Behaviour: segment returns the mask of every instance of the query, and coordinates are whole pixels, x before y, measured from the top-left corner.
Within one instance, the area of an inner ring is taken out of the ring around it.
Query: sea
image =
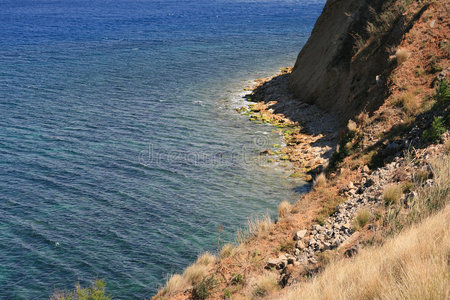
[[[206,250],[214,253],[225,243],[235,243],[238,229],[245,230],[248,220],[268,214],[276,221],[278,204],[284,200],[292,202],[310,187],[303,182],[289,177],[288,168],[259,155],[259,151],[283,144],[280,135],[273,126],[248,121],[248,116],[237,113],[235,109],[245,104],[244,90],[254,79],[274,74],[282,67],[293,66],[297,55],[307,40],[324,5],[323,0],[0,0],[0,299],[49,299],[55,290],[73,290],[76,284],[88,287],[94,279],[105,279],[108,293],[115,299],[149,299],[171,274],[180,272]]]

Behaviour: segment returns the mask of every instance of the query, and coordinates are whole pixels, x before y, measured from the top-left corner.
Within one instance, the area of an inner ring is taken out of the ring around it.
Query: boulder
[[[308,231],[304,229],[304,230],[297,231],[294,237],[294,240],[300,240],[304,238],[307,232]]]

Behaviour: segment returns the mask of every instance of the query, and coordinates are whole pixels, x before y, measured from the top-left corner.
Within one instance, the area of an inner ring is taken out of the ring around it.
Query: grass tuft
[[[398,203],[403,193],[403,190],[401,186],[397,184],[393,184],[388,186],[387,186],[384,191],[383,196],[384,203],[387,205],[391,205],[396,204]]]
[[[366,209],[361,209],[356,215],[355,219],[353,221],[353,228],[358,231],[365,227],[365,225],[369,222],[372,217],[370,211]]]
[[[197,263],[203,265],[208,266],[216,262],[216,257],[209,252],[206,252],[200,256],[197,260]]]
[[[327,180],[325,174],[321,173],[315,179],[313,184],[314,186],[314,188],[319,188],[326,187],[327,183]]]
[[[291,211],[292,207],[292,206],[289,201],[282,201],[279,206],[278,208],[279,218],[287,216]]]
[[[208,271],[208,267],[205,265],[196,263],[186,268],[183,274],[184,278],[186,279],[188,283],[194,285],[198,283],[206,275]]]
[[[401,48],[396,51],[395,55],[397,62],[399,65],[404,63],[409,58],[410,54],[406,49],[403,49]]]

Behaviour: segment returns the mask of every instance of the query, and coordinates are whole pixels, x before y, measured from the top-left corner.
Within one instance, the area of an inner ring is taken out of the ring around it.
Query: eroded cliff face
[[[344,120],[349,118],[362,111],[371,112],[380,106],[387,95],[388,91],[386,87],[390,74],[397,64],[393,56],[403,37],[426,9],[428,4],[422,4],[418,1],[382,0],[328,0],[313,30],[310,38],[299,54],[290,81],[290,87],[296,96],[303,101],[316,104],[323,109],[337,113]],[[414,13],[407,13],[409,5],[420,6]]]

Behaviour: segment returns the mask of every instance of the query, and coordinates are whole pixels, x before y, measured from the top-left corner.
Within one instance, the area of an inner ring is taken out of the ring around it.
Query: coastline
[[[292,71],[292,67],[284,67],[277,73],[268,77],[256,79],[243,90],[249,92],[243,96],[247,101],[246,105],[236,108],[237,112],[248,117],[253,122],[271,124],[279,133],[283,140],[283,144],[261,150],[259,155],[267,157],[267,162],[290,162],[291,178],[298,178],[310,182],[326,168],[337,143],[339,122],[336,117],[312,105],[302,102],[290,92],[287,86],[289,77]]]

